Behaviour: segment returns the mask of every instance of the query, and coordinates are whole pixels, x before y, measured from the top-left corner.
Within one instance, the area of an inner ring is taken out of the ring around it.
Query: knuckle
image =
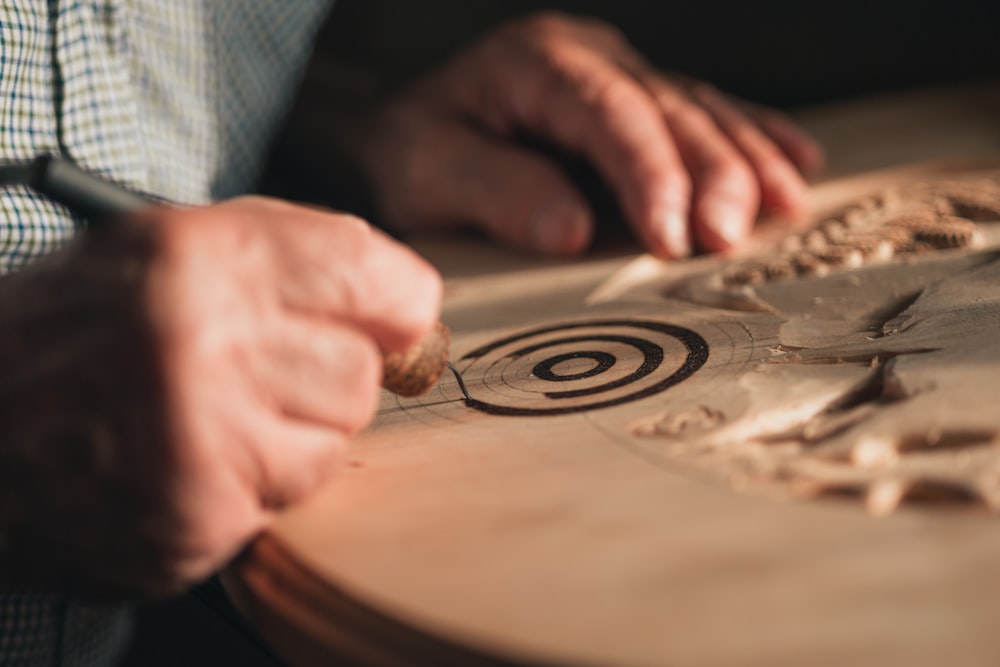
[[[757,169],[767,169],[785,161],[784,154],[776,144],[755,124],[743,116],[735,116],[724,125],[725,133],[735,145]]]
[[[335,213],[329,214],[339,226],[342,233],[350,235],[359,239],[367,239],[372,237],[372,230],[371,225],[364,219],[351,213]]]
[[[734,111],[720,121],[725,132],[739,145],[746,151],[751,151],[756,155],[763,156],[767,150],[769,142],[766,137],[758,127],[746,118],[737,112]]]
[[[174,265],[189,266],[208,259],[226,262],[254,247],[253,241],[257,236],[255,227],[244,223],[258,211],[248,200],[237,200],[223,204],[194,208],[160,209],[150,220],[155,231],[156,245],[155,252],[158,257]]]
[[[787,158],[775,144],[762,136],[761,140],[754,150],[754,161],[759,169],[784,169],[788,162]]]
[[[502,69],[505,63],[518,62],[534,69],[548,65],[553,53],[558,52],[566,45],[568,18],[560,13],[551,11],[543,11],[508,21],[497,29],[478,45],[478,52],[485,62],[492,63],[494,67]]]
[[[634,117],[648,106],[648,101],[637,84],[630,78],[623,76],[606,76],[590,83],[589,89],[583,91],[584,99],[599,115],[604,123],[617,126],[623,118]]]
[[[320,225],[316,225],[317,241],[323,237],[330,245],[330,252],[336,252],[342,261],[350,261],[354,258],[364,257],[372,251],[375,235],[369,223],[360,217],[344,213],[326,214]]]
[[[672,104],[668,105],[664,104],[665,113],[675,122],[683,123],[688,131],[702,133],[706,132],[717,133],[718,129],[712,113],[707,109],[692,102],[680,92],[670,97]]]

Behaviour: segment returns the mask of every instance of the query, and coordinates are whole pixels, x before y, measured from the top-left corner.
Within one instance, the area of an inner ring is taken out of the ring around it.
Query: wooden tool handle
[[[400,353],[385,353],[384,358],[384,373],[382,386],[393,393],[408,397],[424,394],[437,382],[446,367],[450,344],[450,332],[445,325],[438,323],[422,341],[408,351]]]

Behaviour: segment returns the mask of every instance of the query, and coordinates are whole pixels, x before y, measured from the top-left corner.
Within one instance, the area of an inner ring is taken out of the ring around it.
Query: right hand
[[[591,242],[595,221],[584,197],[553,162],[519,142],[524,135],[549,142],[586,159],[610,187],[636,235],[653,254],[665,258],[687,257],[693,250],[722,251],[744,242],[762,210],[797,218],[807,212],[807,187],[800,172],[816,171],[823,162],[821,146],[781,114],[725,95],[706,83],[655,69],[613,26],[587,18],[545,13],[513,21],[496,29],[438,69],[371,107],[348,113],[332,109],[303,127],[310,141],[331,133],[363,167],[384,222],[401,231],[472,224],[514,245],[543,252],[576,254]],[[307,99],[321,108],[331,96],[319,94]]]
[[[381,351],[403,351],[421,339],[440,315],[441,281],[432,268],[413,253],[355,218],[258,198],[247,198],[200,209],[156,209],[87,235],[64,250],[0,282],[0,424],[0,568],[0,579],[43,583],[77,591],[131,595],[170,593],[201,579],[225,563],[267,523],[274,510],[302,498],[331,475],[350,437],[373,418],[381,375]]]

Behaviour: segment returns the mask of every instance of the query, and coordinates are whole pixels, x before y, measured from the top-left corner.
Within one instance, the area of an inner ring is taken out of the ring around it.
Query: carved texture
[[[1000,182],[996,177],[920,184],[890,189],[865,198],[825,219],[806,232],[788,237],[773,251],[735,263],[722,270],[722,281],[725,286],[736,287],[804,276],[812,277],[889,261],[894,258],[960,248],[977,248],[983,243],[978,223],[1000,221]]]
[[[982,508],[1000,513],[1000,419],[996,407],[1000,353],[1000,261],[990,254],[966,252],[983,246],[986,237],[994,248],[996,232],[987,227],[1000,221],[1000,175],[991,175],[902,186],[868,196],[822,219],[810,229],[786,238],[770,251],[729,263],[710,275],[686,283],[687,292],[669,291],[699,304],[728,305],[716,295],[732,293],[759,307],[739,309],[778,316],[782,323],[777,343],[737,380],[745,389],[746,407],[735,408],[732,398],[691,408],[674,408],[631,425],[632,436],[657,445],[657,451],[727,479],[731,485],[805,498],[830,498],[858,500],[872,515],[885,516],[902,506]],[[757,289],[803,277],[820,277],[841,272],[853,280],[815,281],[781,289]],[[864,278],[847,272],[878,263],[887,267]],[[921,256],[951,251],[948,262],[930,265]]]

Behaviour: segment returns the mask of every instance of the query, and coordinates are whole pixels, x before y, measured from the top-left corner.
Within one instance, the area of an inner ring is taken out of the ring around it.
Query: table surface
[[[339,476],[304,505],[289,510],[224,576],[240,607],[282,656],[295,665],[328,664],[330,660],[389,665],[767,665],[992,663],[999,649],[1000,573],[993,487],[1000,478],[994,361],[1000,362],[992,328],[1000,310],[992,289],[999,236],[985,224],[985,248],[739,291],[717,289],[709,279],[740,258],[702,258],[667,266],[626,248],[605,249],[577,262],[525,257],[469,237],[423,237],[413,242],[447,277],[444,319],[454,331],[453,355],[478,404],[466,404],[450,377],[425,398],[383,397],[376,423],[358,439]],[[797,116],[829,149],[829,170],[810,192],[819,217],[887,185],[979,173],[994,177],[1000,164],[1000,84],[890,95],[804,111]],[[905,474],[932,477],[935,483],[894,511]],[[767,223],[745,253],[756,253],[786,231]]]

